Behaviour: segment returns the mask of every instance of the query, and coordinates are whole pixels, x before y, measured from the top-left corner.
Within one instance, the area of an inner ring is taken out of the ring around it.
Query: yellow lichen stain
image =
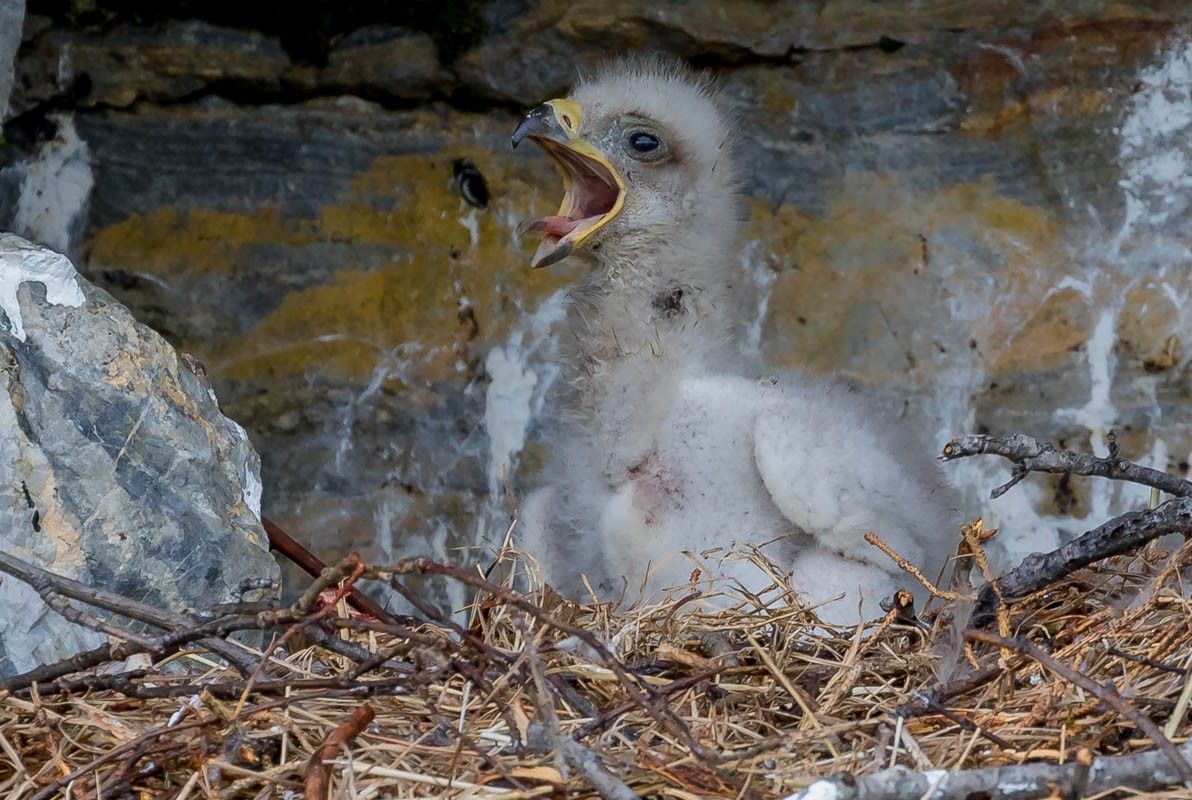
[[[492,194],[487,210],[468,207],[452,184],[452,160],[475,155],[474,149],[454,147],[428,155],[382,156],[345,187],[335,202],[321,207],[314,218],[283,218],[275,207],[246,213],[167,209],[132,216],[97,233],[89,243],[89,263],[99,268],[120,267],[201,285],[203,281],[242,280],[256,270],[284,271],[286,254],[310,245],[350,248],[338,261],[347,265],[316,285],[293,290],[248,331],[213,331],[201,342],[182,342],[199,353],[217,376],[245,380],[304,379],[313,375],[356,382],[401,361],[408,380],[431,382],[444,379],[471,359],[473,344],[488,345],[505,337],[522,316],[557,289],[575,280],[574,266],[532,272],[527,266],[534,242],[519,243],[515,228],[520,219],[551,212],[562,189],[547,162],[485,153],[482,165]]]
[[[1161,279],[1145,278],[1125,291],[1123,307],[1117,319],[1116,332],[1119,342],[1121,355],[1137,362],[1147,371],[1160,372],[1179,364],[1182,346],[1179,336],[1181,329],[1181,310],[1171,297],[1186,297],[1192,289],[1191,282],[1186,277],[1168,274]]]
[[[1056,245],[1060,229],[1044,210],[1001,195],[992,179],[949,186],[934,192],[914,192],[896,177],[858,172],[845,180],[829,198],[827,213],[816,219],[785,205],[775,209],[762,202],[755,202],[747,233],[764,265],[777,270],[762,338],[768,359],[779,366],[797,366],[827,373],[843,366],[866,381],[931,381],[939,353],[964,349],[993,369],[1038,369],[1051,365],[1089,335],[1084,316],[1073,322],[1078,334],[1069,326],[1043,330],[1044,319],[1060,325],[1061,315],[1039,317],[1035,332],[1049,341],[1045,344],[1018,336],[1023,324],[1036,316],[1065,253]],[[991,283],[999,286],[995,305],[985,305]]]
[[[1004,104],[990,112],[971,112],[965,115],[961,122],[960,128],[964,133],[978,134],[990,136],[998,136],[1015,126],[1025,127],[1029,122],[1028,107],[1024,100],[1016,100]]]
[[[107,269],[129,266],[136,271],[168,279],[199,276],[211,273],[225,275],[233,273],[245,262],[251,247],[270,244],[286,244],[298,246],[311,243],[315,239],[300,221],[282,221],[277,209],[271,207],[252,212],[238,213],[199,209],[182,210],[171,208],[158,209],[144,214],[135,213],[123,221],[99,230],[87,244],[87,259],[90,264]]]
[[[1086,297],[1074,289],[1060,289],[1045,294],[1034,307],[1024,308],[1024,317],[1015,320],[1013,335],[991,364],[990,374],[1028,370],[1043,370],[1062,364],[1070,359],[1069,355],[1086,341],[1094,323],[1092,310]]]

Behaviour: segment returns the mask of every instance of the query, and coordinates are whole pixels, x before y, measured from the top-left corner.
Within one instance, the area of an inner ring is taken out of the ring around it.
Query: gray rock
[[[172,21],[160,27],[143,27],[124,23],[106,31],[77,32],[52,27],[25,44],[19,61],[13,103],[14,113],[25,111],[61,93],[77,97],[78,105],[126,107],[140,99],[158,102],[174,101],[193,95],[214,84],[255,91],[279,91],[282,75],[291,62],[278,41],[257,33],[225,28],[198,21]]]
[[[285,77],[288,84],[307,91],[349,93],[371,97],[390,97],[408,100],[424,98],[448,91],[453,79],[451,73],[440,65],[437,48],[429,35],[401,28],[382,26],[368,26],[343,37],[329,52],[327,65],[322,68],[304,64],[292,67]]]
[[[0,234],[0,487],[0,548],[60,574],[165,608],[204,607],[241,598],[241,586],[246,579],[277,579],[278,573],[259,519],[260,491],[259,460],[241,427],[221,415],[213,392],[160,336],[143,326],[107,294],[78,277],[67,258],[10,234]],[[32,589],[9,577],[0,584],[0,600],[7,612],[0,619],[0,646],[7,656],[0,664],[0,675],[13,674],[97,644],[102,638],[51,613]]]
[[[0,124],[8,118],[9,99],[12,88],[16,54],[21,41],[21,34],[25,9],[24,0],[0,0]]]

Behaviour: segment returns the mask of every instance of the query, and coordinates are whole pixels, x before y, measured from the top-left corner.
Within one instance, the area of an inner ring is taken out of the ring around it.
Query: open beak
[[[527,138],[539,145],[558,165],[563,175],[564,195],[557,215],[525,221],[520,227],[521,232],[541,232],[544,236],[530,264],[534,268],[544,267],[562,260],[612,220],[622,210],[625,194],[624,183],[609,161],[595,148],[579,136],[583,110],[577,103],[567,100],[552,100],[534,108],[518,126],[511,137],[514,148]]]

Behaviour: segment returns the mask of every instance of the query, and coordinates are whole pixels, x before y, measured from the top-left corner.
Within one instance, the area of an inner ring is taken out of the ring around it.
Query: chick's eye
[[[648,154],[657,151],[661,145],[659,138],[653,134],[639,131],[631,134],[628,139],[628,143],[630,147],[634,152],[642,154]]]

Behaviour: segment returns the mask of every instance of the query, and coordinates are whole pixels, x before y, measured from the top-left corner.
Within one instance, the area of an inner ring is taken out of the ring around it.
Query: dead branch
[[[327,800],[331,768],[330,760],[336,757],[341,749],[352,742],[367,726],[374,718],[375,712],[369,705],[365,704],[357,708],[350,717],[328,733],[322,744],[311,756],[307,766],[305,790],[308,800]]]
[[[274,610],[249,616],[235,615],[214,620],[197,626],[181,629],[155,638],[102,645],[54,663],[40,666],[21,674],[0,680],[0,690],[17,691],[38,683],[53,681],[63,676],[89,669],[104,663],[121,661],[136,653],[147,653],[157,658],[173,654],[186,645],[196,641],[212,641],[212,637],[222,637],[238,631],[263,629],[292,621],[290,611]]]
[[[367,662],[406,674],[412,669],[408,665],[381,658],[357,645],[328,634],[313,624],[332,610],[328,608],[312,615],[299,609],[259,608],[259,603],[244,604],[256,613],[242,614],[236,606],[227,607],[226,615],[198,623],[190,616],[162,610],[66,579],[0,552],[0,569],[32,582],[47,601],[64,595],[92,602],[107,610],[172,630],[154,637],[133,635],[110,623],[104,623],[103,632],[128,640],[102,645],[50,664],[41,665],[22,674],[0,679],[0,691],[22,691],[37,683],[49,684],[49,688],[66,687],[59,679],[106,663],[122,661],[135,654],[144,653],[158,659],[174,654],[187,645],[197,642],[215,652],[228,650],[234,653],[239,664],[247,663],[245,655],[223,639],[236,632],[247,630],[265,630],[279,626],[302,626],[308,636],[330,650],[359,662]],[[107,687],[137,697],[161,697],[195,692],[198,687],[143,687],[129,681],[112,680]],[[341,688],[357,688],[366,683],[344,678],[335,685]],[[75,613],[70,618],[84,625],[90,616]],[[233,686],[252,687],[252,682],[223,684],[224,690]]]
[[[1192,789],[1192,766],[1181,752],[1164,734],[1156,724],[1123,698],[1111,681],[1101,685],[1081,672],[1059,661],[1024,637],[1006,638],[979,631],[971,630],[965,632],[965,639],[1011,649],[1028,656],[1059,676],[1091,693],[1135,724],[1137,728],[1147,735],[1168,759],[1184,786]]]
[[[603,800],[641,800],[639,795],[604,766],[598,754],[564,733],[553,702],[539,657],[535,634],[525,631],[524,636],[525,657],[539,698],[538,708],[542,719],[541,723],[560,763],[572,767],[583,776]],[[547,629],[542,627],[536,635],[540,637]]]
[[[611,653],[600,639],[586,629],[558,620],[516,592],[482,578],[454,565],[439,563],[424,557],[401,560],[386,570],[396,574],[437,574],[447,576],[487,593],[527,613],[540,623],[578,639],[598,654],[604,665],[614,673],[632,700],[649,713],[663,726],[682,739],[692,752],[701,758],[713,763],[720,759],[717,752],[700,744],[682,721],[666,703],[662,702],[647,685],[634,679],[623,664]]]
[[[935,770],[919,772],[900,766],[865,776],[855,776],[848,773],[817,782],[793,796],[791,800],[810,800],[829,797],[838,800],[919,800],[928,796],[933,800],[964,800],[975,796],[992,800],[1033,800],[1052,797],[1088,797],[1126,787],[1135,792],[1147,792],[1179,785],[1181,779],[1166,754],[1156,751],[1128,755],[1088,758],[1087,750],[1081,757],[1062,765],[1037,763],[966,770]],[[1182,758],[1192,757],[1192,742],[1179,747]]]
[[[584,776],[603,800],[641,800],[641,796],[636,793],[605,767],[597,753],[571,738],[564,737],[561,745],[564,757],[569,764]]]
[[[180,697],[188,697],[204,691],[218,699],[236,701],[243,695],[248,684],[244,681],[197,683],[189,681],[165,685],[162,675],[153,675],[147,670],[133,670],[113,675],[86,675],[61,679],[39,687],[43,694],[70,693],[85,691],[116,691],[126,696],[144,699]],[[317,697],[368,697],[409,687],[411,666],[403,663],[405,669],[401,675],[366,681],[356,681],[341,677],[315,678],[289,678],[257,682],[250,688],[255,695],[301,697],[299,693],[319,690]],[[135,682],[152,678],[153,686]]]
[[[186,615],[161,609],[58,575],[17,558],[9,553],[0,551],[0,571],[10,575],[36,588],[39,583],[66,597],[167,630],[191,627],[195,621]],[[240,649],[220,639],[208,638],[203,641],[204,645],[225,659],[245,676],[251,671],[251,664]]]
[[[99,767],[121,758],[143,746],[145,742],[152,742],[162,737],[222,723],[221,717],[209,714],[201,718],[173,725],[167,724],[158,726],[139,736],[97,756],[81,766],[40,789],[28,800],[49,800],[65,787],[69,786],[80,777],[94,773]],[[254,715],[269,711],[290,703],[290,698],[270,701],[246,710],[244,716]]]
[[[1001,666],[994,665],[967,672],[943,685],[938,685],[930,689],[914,693],[910,701],[897,708],[896,714],[907,718],[919,716],[933,711],[935,706],[975,690],[1001,675],[1004,670]]]
[[[1019,434],[1003,437],[970,434],[953,438],[944,448],[940,460],[947,461],[979,455],[998,455],[1012,462],[1012,474],[1008,482],[992,490],[991,497],[997,499],[1032,472],[1068,474],[1102,477],[1141,484],[1180,497],[1192,497],[1192,483],[1166,472],[1143,466],[1118,457],[1114,451],[1107,459],[1090,454],[1058,449],[1027,435]]]
[[[621,661],[612,654],[602,641],[589,630],[559,620],[515,591],[491,582],[455,565],[439,563],[424,557],[401,560],[389,568],[378,570],[378,574],[392,573],[394,577],[406,574],[436,574],[449,577],[488,594],[526,613],[540,623],[577,639],[592,649],[612,672],[631,699],[665,729],[680,739],[692,754],[709,766],[718,779],[729,785],[740,786],[739,782],[714,766],[730,759],[715,749],[705,746],[698,740],[684,721],[647,683],[636,680]],[[741,787],[742,796],[752,796],[747,787]],[[400,581],[393,579],[391,585],[399,585]]]
[[[261,521],[268,537],[271,550],[284,556],[304,570],[313,578],[318,578],[328,565],[314,555],[279,526],[266,517],[262,517]],[[359,611],[384,622],[395,623],[400,622],[397,617],[381,607],[362,592],[353,592],[347,596],[347,602]]]
[[[1167,534],[1192,532],[1192,497],[1176,497],[1153,509],[1128,512],[1113,519],[1048,553],[1035,553],[1028,556],[1016,567],[981,590],[971,623],[974,628],[986,627],[992,618],[992,613],[998,604],[998,589],[1005,599],[1020,599],[1051,585],[1075,571],[1097,561],[1134,550],[1152,540]]]

